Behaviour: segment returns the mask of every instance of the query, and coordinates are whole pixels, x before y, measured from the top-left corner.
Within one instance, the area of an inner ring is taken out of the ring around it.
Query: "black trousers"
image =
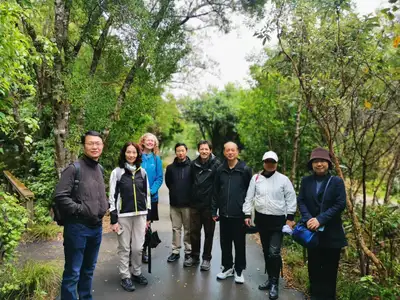
[[[220,240],[222,255],[222,266],[226,269],[232,268],[233,264],[232,243],[234,244],[235,252],[234,266],[236,271],[240,272],[246,268],[246,253],[245,255],[246,238],[245,227],[243,218],[227,218],[220,215]]]
[[[215,228],[215,222],[212,218],[211,210],[208,208],[200,209],[190,208],[190,237],[192,250],[190,254],[194,257],[199,258],[200,254],[201,240],[201,230],[203,226],[205,237],[204,242],[202,260],[211,260],[212,256],[212,250],[213,240]]]
[[[283,234],[281,230],[282,226],[281,224],[284,220],[279,218],[277,226],[271,226],[272,222],[271,217],[274,218],[274,216],[270,216],[256,213],[256,217],[255,222],[259,232],[262,245],[265,263],[265,268],[268,275],[268,279],[272,281],[274,284],[278,284],[279,275],[281,268],[282,264],[281,249],[283,238]]]
[[[308,249],[308,269],[310,284],[310,290],[311,298],[317,300],[332,300],[336,299],[336,285],[338,268],[341,249],[339,248],[324,248],[319,247],[312,249]]]

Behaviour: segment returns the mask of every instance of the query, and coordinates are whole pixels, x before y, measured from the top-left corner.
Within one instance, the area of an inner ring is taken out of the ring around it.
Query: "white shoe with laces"
[[[229,268],[231,269],[225,269],[219,273],[217,275],[217,279],[223,280],[229,277],[230,277],[234,276],[234,272],[233,268]]]
[[[240,272],[240,274],[237,274],[239,273],[235,271],[234,273],[235,281],[238,284],[243,284],[245,280],[244,281],[243,271]]]

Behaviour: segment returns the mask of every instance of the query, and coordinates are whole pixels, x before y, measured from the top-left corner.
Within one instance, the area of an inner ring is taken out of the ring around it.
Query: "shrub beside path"
[[[93,295],[95,300],[150,299],[177,299],[181,300],[212,299],[218,300],[228,299],[249,300],[268,299],[268,293],[258,290],[258,285],[266,279],[264,272],[264,262],[261,248],[251,236],[247,237],[246,253],[247,261],[247,268],[244,273],[246,283],[242,285],[235,284],[234,279],[230,278],[223,281],[216,281],[216,274],[220,271],[221,253],[219,243],[219,231],[217,225],[214,240],[212,266],[209,272],[201,272],[199,267],[189,268],[183,268],[183,251],[179,260],[174,263],[167,263],[167,258],[171,250],[171,225],[169,216],[168,189],[164,185],[160,190],[160,202],[159,207],[160,221],[154,223],[152,229],[158,231],[162,242],[157,248],[152,250],[152,273],[148,274],[147,265],[143,265],[142,272],[149,282],[148,287],[137,286],[137,290],[132,293],[125,292],[119,285],[117,246],[117,238],[113,232],[104,234],[94,278],[93,287]],[[24,259],[45,260],[56,260],[63,261],[63,247],[61,241],[22,245],[19,249]],[[281,280],[279,300],[296,300],[304,299],[303,294],[297,291],[285,288],[285,283]]]

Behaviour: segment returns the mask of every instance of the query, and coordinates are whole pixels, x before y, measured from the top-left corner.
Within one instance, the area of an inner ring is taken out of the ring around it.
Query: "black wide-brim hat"
[[[317,148],[316,148],[311,152],[310,159],[307,165],[310,170],[312,170],[312,161],[316,159],[322,159],[327,161],[329,165],[329,169],[332,169],[332,163],[330,155],[328,150],[327,150],[323,148],[319,147]]]

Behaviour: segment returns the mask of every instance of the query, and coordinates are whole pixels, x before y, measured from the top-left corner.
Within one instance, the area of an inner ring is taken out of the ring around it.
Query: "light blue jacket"
[[[152,202],[158,202],[158,191],[161,186],[163,182],[163,175],[162,162],[159,156],[155,155],[152,153],[147,154],[143,153],[142,156],[142,162],[141,166],[144,168],[147,173],[149,183],[150,187],[151,199]]]

